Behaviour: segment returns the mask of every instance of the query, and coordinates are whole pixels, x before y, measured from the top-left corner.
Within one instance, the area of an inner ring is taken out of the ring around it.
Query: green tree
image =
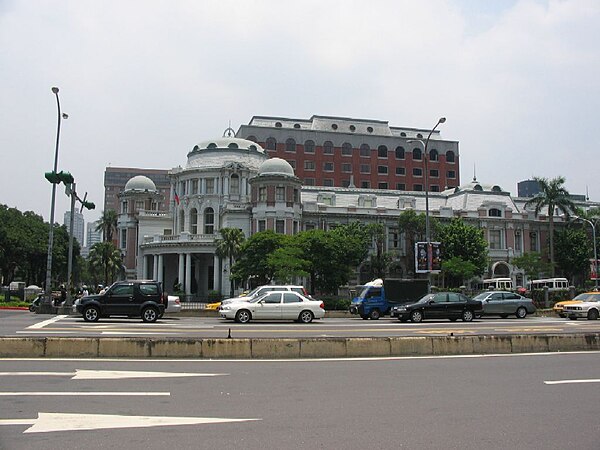
[[[242,230],[235,228],[222,228],[220,230],[221,238],[216,240],[216,255],[220,258],[226,258],[228,259],[230,271],[233,266],[235,259],[239,256],[241,248],[245,240],[245,236]],[[233,297],[234,293],[234,280],[230,275],[230,297]]]
[[[97,273],[102,274],[102,277],[105,287],[115,281],[116,275],[120,272],[122,265],[122,260],[120,251],[113,243],[108,241],[109,242],[100,242],[95,244],[91,247],[89,255],[90,269]]]
[[[546,263],[539,252],[527,252],[518,257],[514,257],[511,261],[512,264],[521,269],[522,269],[529,280],[537,279],[541,278],[541,274],[548,273],[550,270],[550,264]]]
[[[583,228],[575,229],[571,227],[557,231],[555,236],[556,242],[555,242],[557,254],[557,265],[571,281],[576,274],[587,274],[589,267],[589,258],[593,255],[589,239]]]
[[[569,192],[564,188],[565,178],[561,176],[549,180],[541,177],[534,177],[534,180],[538,182],[540,189],[540,193],[526,203],[525,208],[533,206],[536,217],[544,210],[547,210],[549,225],[549,250],[552,278],[555,274],[554,241],[554,215],[556,210],[562,212],[568,220],[571,213],[576,211],[576,207],[570,198]]]
[[[105,242],[113,242],[113,235],[117,230],[117,225],[118,215],[115,210],[104,210],[101,216],[96,227],[96,231],[101,231],[103,234],[103,238]]]
[[[453,218],[450,223],[440,226],[439,232],[439,239],[442,245],[442,267],[445,261],[449,261],[455,258],[459,258],[464,263],[469,262],[473,267],[473,274],[481,276],[487,268],[488,256],[488,245],[484,237],[483,230],[465,223],[461,218]]]
[[[449,280],[448,285],[455,287],[466,284],[464,283],[477,274],[477,268],[472,262],[464,260],[460,257],[455,256],[442,262],[442,271],[444,275],[444,278]]]
[[[305,277],[309,275],[306,269],[309,263],[304,258],[304,254],[301,248],[291,243],[289,243],[284,246],[277,249],[268,256],[268,264],[273,269],[275,279],[282,283],[290,283],[296,277]]]
[[[375,253],[370,255],[369,260],[370,273],[372,278],[384,278],[391,262],[391,255],[383,251],[385,240],[385,229],[383,224],[378,223],[367,226],[371,233],[375,246]]]
[[[283,246],[285,238],[283,234],[278,234],[271,230],[256,233],[243,242],[240,251],[240,255],[234,264],[231,270],[231,276],[236,281],[243,281],[250,280],[253,286],[268,284],[274,278],[275,272],[273,268],[268,262],[268,256],[277,249]]]

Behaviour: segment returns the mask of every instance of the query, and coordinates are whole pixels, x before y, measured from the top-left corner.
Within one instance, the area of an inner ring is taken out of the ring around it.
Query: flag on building
[[[174,191],[174,198],[177,205],[181,204],[180,203],[180,199],[177,193],[177,191]]]

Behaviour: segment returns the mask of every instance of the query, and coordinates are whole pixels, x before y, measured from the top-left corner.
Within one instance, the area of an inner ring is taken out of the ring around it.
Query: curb
[[[20,338],[6,337],[0,338],[0,357],[29,358],[143,358],[258,359],[339,358],[462,355],[560,352],[575,351],[600,351],[600,333],[560,335],[497,335],[422,337],[356,338],[300,338],[200,339],[178,338],[161,339],[153,338],[100,338],[36,337]]]

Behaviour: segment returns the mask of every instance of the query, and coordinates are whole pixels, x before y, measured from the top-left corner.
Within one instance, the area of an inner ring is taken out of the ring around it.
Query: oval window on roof
[[[502,192],[502,190],[500,186],[494,185],[491,190],[494,192]]]
[[[420,133],[418,133],[417,136],[417,138],[423,138],[423,135]]]
[[[228,144],[228,148],[236,149],[240,147],[237,145],[239,144],[231,142],[233,143]]]
[[[207,147],[208,148],[217,148],[217,147],[216,143],[215,143],[212,142],[208,144]]]
[[[483,191],[483,189],[481,185],[480,184],[476,184],[473,189],[476,191]]]
[[[251,150],[256,151],[257,149],[258,148],[254,145],[250,145],[249,148]]]
[[[333,130],[337,130],[338,129],[338,125],[334,123],[331,125],[331,127]]]
[[[194,145],[193,151],[198,151],[199,147],[196,145],[195,147]]]
[[[367,131],[370,133],[374,132],[373,131],[373,127],[369,126],[368,128],[367,126]]]
[[[299,129],[301,127],[300,124],[296,123],[295,125],[294,123],[294,128],[297,129]]]
[[[275,125],[275,127],[281,128],[282,127],[282,123],[280,122],[276,122]]]
[[[399,134],[403,137],[406,137],[408,135],[404,132],[402,132]]]
[[[350,125],[349,127],[350,131],[354,132],[356,129],[357,128],[353,125]]]

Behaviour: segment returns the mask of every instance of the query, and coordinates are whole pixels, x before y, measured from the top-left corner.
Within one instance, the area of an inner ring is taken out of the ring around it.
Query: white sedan
[[[310,323],[314,319],[319,319],[323,318],[325,314],[324,303],[320,301],[314,300],[292,291],[273,291],[264,294],[252,300],[232,303],[221,307],[220,312],[221,317],[227,319],[232,319],[240,323],[246,323],[252,320],[293,320],[304,323]]]
[[[577,318],[586,318],[589,320],[597,320],[600,316],[600,302],[591,302],[581,302],[570,304],[566,304],[563,309],[563,314],[567,317],[572,320],[577,320]]]

